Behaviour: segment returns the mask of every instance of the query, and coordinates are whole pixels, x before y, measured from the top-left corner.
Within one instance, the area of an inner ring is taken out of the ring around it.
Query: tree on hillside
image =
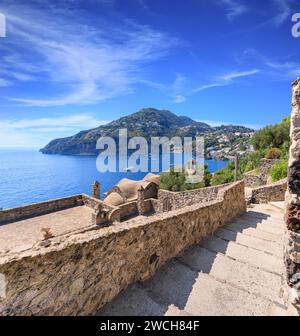
[[[182,191],[195,189],[210,186],[211,176],[211,175],[208,169],[208,167],[205,163],[205,168],[204,177],[203,181],[195,184],[187,183],[186,180],[187,175],[185,171],[177,172],[172,167],[169,172],[164,172],[160,174],[160,189],[162,189],[176,192],[178,191]]]
[[[290,117],[285,117],[281,123],[274,125],[270,125],[263,128],[254,134],[252,141],[255,150],[266,150],[270,148],[279,148],[285,150],[289,147],[290,120]]]

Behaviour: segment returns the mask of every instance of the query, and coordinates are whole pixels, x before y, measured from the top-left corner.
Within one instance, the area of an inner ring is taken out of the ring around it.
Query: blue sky
[[[0,147],[43,147],[50,139],[72,135],[83,129],[88,129],[136,111],[144,107],[168,109],[180,115],[186,115],[196,120],[207,121],[212,125],[232,123],[256,127],[278,122],[291,111],[291,83],[300,73],[300,39],[292,36],[292,15],[300,10],[300,2],[296,0],[185,0],[29,0],[1,0],[0,12],[7,16],[7,37],[0,39]]]

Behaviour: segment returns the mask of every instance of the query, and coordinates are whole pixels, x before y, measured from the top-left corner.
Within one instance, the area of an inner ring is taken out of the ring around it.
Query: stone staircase
[[[136,283],[123,292],[114,300],[99,311],[97,315],[107,316],[124,315],[184,316],[191,315],[287,315],[286,308],[280,295],[283,269],[282,242],[284,228],[283,215],[283,202],[274,202],[269,204],[256,205],[249,209],[246,214],[219,230],[199,244],[192,247],[166,265],[149,280],[143,283]]]

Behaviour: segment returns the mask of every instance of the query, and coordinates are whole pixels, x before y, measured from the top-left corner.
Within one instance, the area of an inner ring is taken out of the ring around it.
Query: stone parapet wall
[[[25,219],[35,217],[54,212],[77,206],[83,205],[83,199],[82,195],[76,195],[74,196],[67,197],[59,199],[47,201],[19,207],[14,208],[0,211],[0,225]]]
[[[245,185],[246,187],[250,187],[252,188],[257,187],[262,185],[262,178],[261,180],[260,175],[255,175],[253,170],[244,174],[244,179]]]
[[[0,275],[4,289],[0,296],[0,315],[88,315],[93,313],[110,301],[131,284],[138,281],[144,281],[150,277],[164,264],[190,246],[201,241],[201,240],[246,211],[244,187],[244,182],[237,182],[220,190],[216,200],[187,207],[147,217],[139,217],[132,220],[107,227],[69,236],[51,239],[51,245],[47,248],[39,246],[35,249],[12,255],[8,254],[0,259]]]
[[[263,158],[260,162],[260,178],[262,182],[262,184],[266,184],[268,180],[268,173],[271,167],[280,161],[281,160],[275,159],[268,159]]]
[[[260,162],[259,175],[255,174],[254,171],[246,172],[244,175],[245,186],[248,187],[254,188],[259,186],[266,185],[268,182],[269,177],[268,173],[271,167],[275,164],[281,160],[275,159],[266,159],[264,158],[260,160]]]
[[[124,218],[136,215],[137,213],[137,201],[131,201],[133,202],[128,202],[117,207],[110,213],[109,219],[111,222],[115,222],[115,221],[119,222],[120,221]]]
[[[286,229],[285,246],[284,257],[286,268],[286,281],[289,288],[289,293],[290,301],[298,310],[300,313],[300,77],[293,84],[293,95],[292,104],[291,127],[290,134],[291,142],[289,155],[288,172],[288,186],[286,196],[286,210],[285,215]]]
[[[158,193],[158,199],[156,207],[156,212],[163,212],[170,211],[178,209],[195,204],[206,202],[214,200],[218,197],[218,192],[222,189],[229,185],[225,184],[223,185],[217,186],[197,189],[188,191],[178,192],[173,192],[160,189]]]
[[[254,188],[251,191],[251,196],[249,196],[249,199],[251,203],[255,204],[272,202],[279,201],[284,201],[285,199],[285,195],[287,188],[287,178],[272,184],[266,185],[260,187]]]

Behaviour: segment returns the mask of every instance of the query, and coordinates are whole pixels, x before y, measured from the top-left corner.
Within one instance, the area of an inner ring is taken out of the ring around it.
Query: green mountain
[[[144,137],[149,141],[151,137],[156,136],[160,137],[165,136],[170,138],[174,136],[187,137],[193,137],[200,135],[215,133],[218,134],[221,132],[225,133],[240,132],[254,132],[252,130],[242,126],[233,126],[233,125],[217,127],[212,127],[205,123],[195,121],[190,118],[183,116],[178,116],[171,112],[166,110],[159,110],[152,108],[146,108],[135,113],[90,130],[82,131],[75,135],[70,137],[53,140],[41,150],[42,153],[47,154],[82,155],[96,155],[98,151],[96,149],[96,143],[99,138],[105,136],[113,137],[118,142],[119,129],[124,128],[128,129],[128,137],[140,136]]]

